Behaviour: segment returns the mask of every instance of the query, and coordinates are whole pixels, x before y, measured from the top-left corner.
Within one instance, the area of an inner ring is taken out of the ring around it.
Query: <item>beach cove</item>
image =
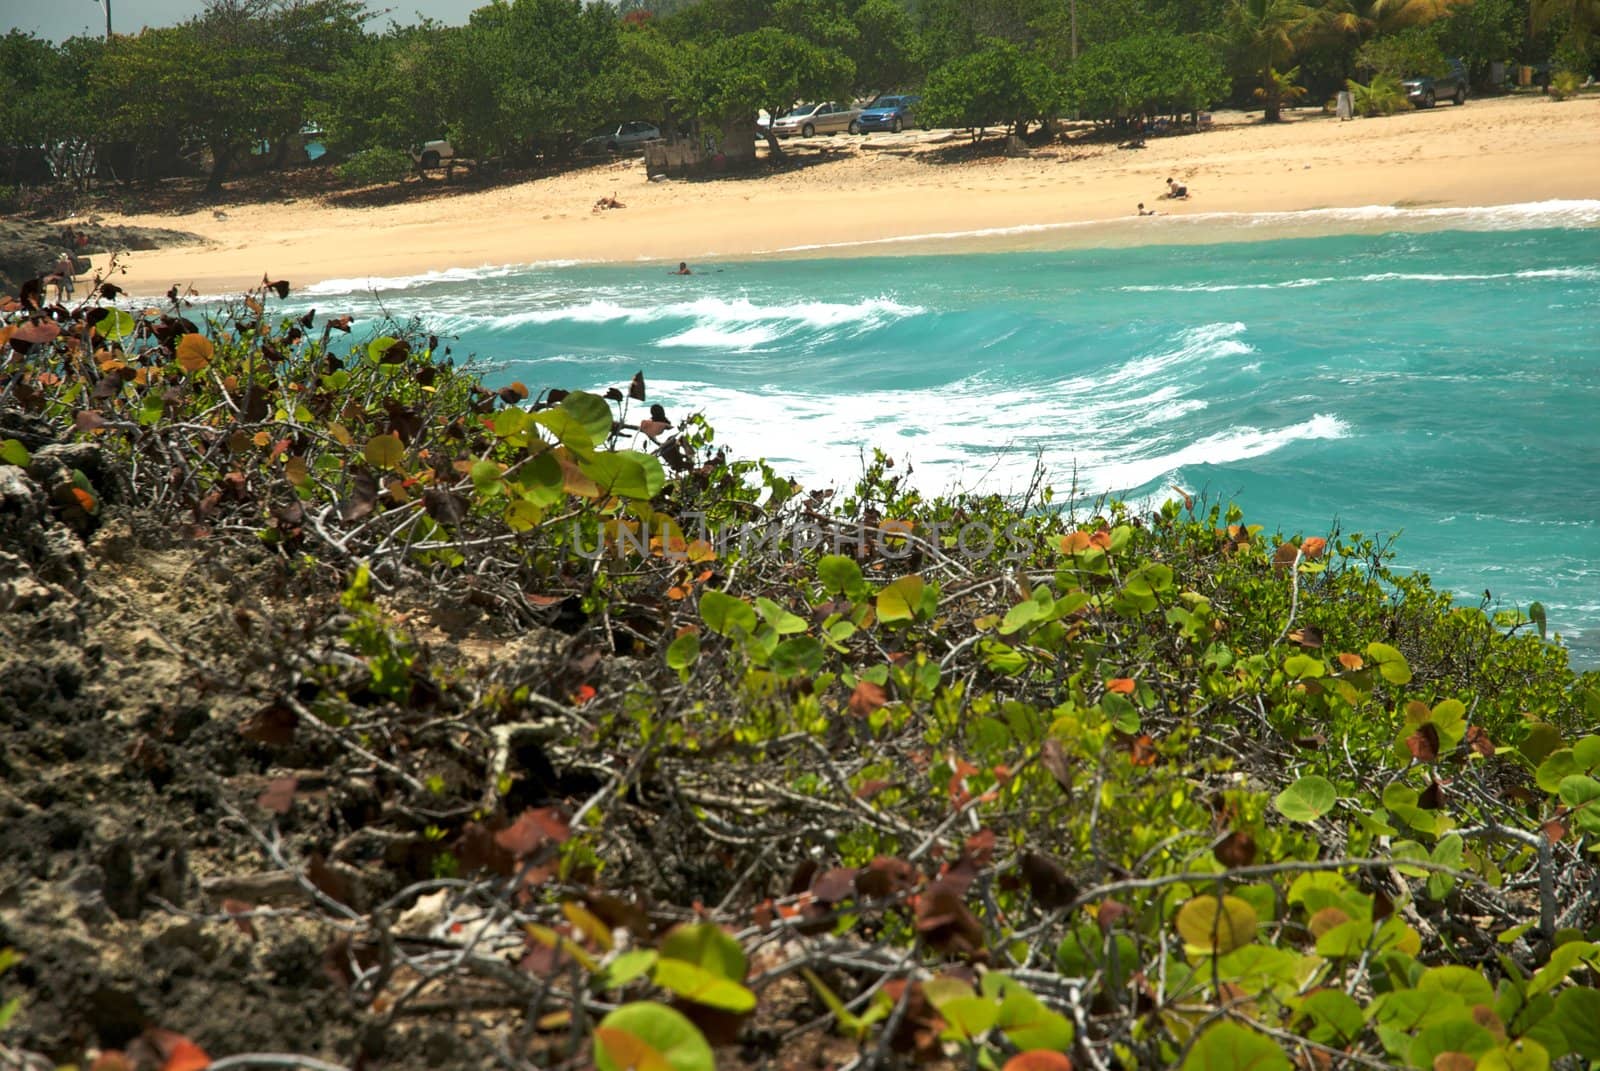
[[[317,281],[397,278],[491,266],[651,260],[670,262],[764,255],[851,255],[1182,242],[1449,227],[1453,208],[1593,198],[1600,164],[1600,97],[1559,102],[1514,96],[1344,123],[1308,110],[1272,126],[1240,113],[1218,112],[1214,128],[1196,135],[1149,139],[1143,150],[1120,150],[1112,144],[1053,145],[1021,158],[989,157],[961,162],[931,162],[966,141],[961,132],[828,138],[786,143],[800,167],[724,180],[647,182],[639,159],[621,160],[522,183],[367,208],[329,206],[313,201],[219,205],[187,212],[107,217],[107,223],[180,229],[202,235],[205,243],[129,254],[120,283],[133,294],[158,295],[177,284],[220,295],[259,283],[264,274],[300,287]],[[1186,182],[1193,196],[1179,203],[1159,199],[1169,175]],[[595,200],[614,193],[626,208],[595,213]],[[1165,214],[1154,218],[1135,217],[1140,202]]]

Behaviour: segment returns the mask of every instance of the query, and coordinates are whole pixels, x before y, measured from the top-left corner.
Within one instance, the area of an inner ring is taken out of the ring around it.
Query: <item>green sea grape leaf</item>
[[[746,955],[737,941],[719,926],[709,922],[681,924],[669,932],[660,943],[659,950],[663,958],[676,959],[700,965],[719,977],[740,982],[745,976],[748,967]]]
[[[1416,988],[1440,990],[1457,993],[1469,1007],[1478,1004],[1492,1005],[1494,998],[1493,988],[1481,971],[1461,966],[1450,965],[1431,968],[1425,971],[1417,983]]]
[[[921,604],[926,587],[922,578],[912,573],[897,579],[879,591],[876,600],[878,619],[885,624],[909,621],[914,618]]]
[[[560,443],[581,457],[593,454],[596,445],[584,423],[569,411],[557,408],[531,413],[529,421],[544,428]]]
[[[1588,735],[1578,740],[1571,749],[1573,757],[1578,766],[1577,772],[1593,772],[1600,767],[1600,735]]]
[[[1585,772],[1580,765],[1574,748],[1560,748],[1551,752],[1537,768],[1535,776],[1536,782],[1543,791],[1552,794],[1559,793],[1561,783],[1565,778]]]
[[[1332,783],[1318,775],[1307,775],[1298,779],[1275,797],[1274,804],[1278,811],[1290,820],[1300,822],[1313,822],[1329,812],[1337,802],[1337,792]]]
[[[1543,1045],[1527,1038],[1520,1038],[1480,1055],[1476,1071],[1548,1071],[1550,1064],[1550,1054]]]
[[[1324,1044],[1336,1042],[1347,1043],[1355,1039],[1365,1027],[1365,1017],[1360,1006],[1352,997],[1340,990],[1329,988],[1315,991],[1300,1001],[1295,1018],[1310,1018],[1317,1026],[1307,1036]]]
[[[702,618],[713,631],[725,636],[733,636],[737,631],[751,636],[756,630],[759,622],[755,611],[743,600],[712,589],[705,589],[698,604]]]
[[[591,444],[597,446],[604,444],[610,436],[613,424],[613,415],[609,404],[603,397],[584,391],[571,392],[559,402],[557,408],[573,416],[583,427]]]
[[[1527,992],[1530,996],[1552,990],[1562,982],[1580,962],[1600,963],[1600,944],[1579,940],[1559,945],[1551,954],[1548,962],[1536,972],[1527,985]]]
[[[667,649],[665,657],[667,666],[675,670],[683,670],[694,664],[698,659],[700,652],[699,634],[692,632],[687,632],[674,639]]]
[[[695,963],[664,956],[657,961],[652,976],[655,983],[684,999],[728,1012],[741,1013],[752,1010],[756,1004],[755,994],[743,985],[715,973]]]
[[[1210,1026],[1193,1045],[1181,1066],[1181,1071],[1292,1071],[1293,1066],[1276,1042],[1231,1021],[1221,1021]]]
[[[1392,646],[1378,642],[1372,642],[1367,645],[1366,652],[1369,660],[1374,663],[1385,680],[1392,684],[1403,685],[1410,682],[1412,675],[1408,662],[1402,653]]]
[[[715,1071],[715,1061],[711,1047],[699,1029],[680,1012],[656,1002],[633,1002],[611,1011],[595,1029],[594,1059],[599,1071]]]
[[[948,1024],[946,1030],[941,1033],[941,1038],[954,1041],[970,1041],[982,1035],[994,1025],[999,1013],[999,1007],[992,1001],[978,996],[953,998],[938,1006],[939,1013]]]
[[[794,614],[770,598],[759,597],[755,598],[755,608],[759,615],[780,635],[791,635],[804,632],[807,626],[805,620]]]
[[[1419,1031],[1408,1049],[1407,1060],[1414,1067],[1433,1068],[1436,1055],[1447,1052],[1460,1052],[1475,1056],[1495,1047],[1496,1039],[1491,1032],[1465,1014],[1428,1025]]]
[[[648,500],[660,492],[665,482],[665,473],[659,461],[650,455],[634,450],[600,451],[587,458],[580,458],[578,464],[580,471],[597,485],[602,492],[625,498]]]
[[[1207,895],[1196,897],[1182,906],[1175,919],[1176,929],[1192,952],[1224,954],[1254,941],[1258,920],[1255,910],[1247,901],[1235,896],[1216,897]]]
[[[105,339],[118,341],[125,340],[134,334],[138,321],[130,314],[122,310],[113,308],[107,311],[107,315],[95,325],[95,329]]]
[[[620,954],[608,964],[602,977],[602,987],[608,989],[620,988],[649,972],[654,966],[658,958],[658,953],[652,949],[635,949]]]
[[[802,675],[814,675],[823,665],[825,650],[819,640],[809,636],[796,636],[779,643],[772,652],[771,665],[774,672],[784,678]]]
[[[26,468],[31,462],[31,456],[21,442],[15,439],[0,440],[0,461],[14,466]]]
[[[1575,986],[1566,989],[1556,996],[1553,1019],[1564,1035],[1571,1050],[1588,1061],[1600,1061],[1600,990]]]
[[[1007,980],[995,1025],[1011,1043],[1021,1050],[1045,1049],[1063,1052],[1071,1047],[1074,1037],[1074,1027],[1068,1019],[1046,1007],[1038,998],[1019,983]]]
[[[818,561],[817,570],[818,581],[827,593],[846,595],[856,590],[863,583],[863,575],[859,564],[852,559],[843,555],[825,555]]]

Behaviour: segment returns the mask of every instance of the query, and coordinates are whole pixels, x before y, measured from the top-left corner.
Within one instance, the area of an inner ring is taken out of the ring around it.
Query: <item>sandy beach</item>
[[[158,294],[179,283],[210,295],[258,284],[264,274],[302,286],[324,280],[402,277],[447,269],[557,261],[687,260],[693,263],[781,252],[908,253],[972,244],[1059,245],[1216,240],[1224,230],[1236,238],[1359,229],[1350,215],[1314,211],[1375,206],[1442,208],[1595,198],[1600,184],[1600,96],[1559,103],[1525,95],[1345,123],[1307,110],[1271,127],[1241,113],[1218,113],[1213,128],[1199,134],[1149,139],[1144,149],[1058,144],[1019,157],[947,162],[964,134],[940,131],[857,137],[842,135],[786,143],[803,167],[720,181],[647,181],[640,158],[613,161],[519,184],[374,208],[334,207],[312,200],[232,205],[181,214],[138,214],[106,218],[106,222],[175,228],[203,235],[204,244],[126,254],[121,282],[132,294]],[[1245,231],[1228,214],[1297,213]],[[1186,202],[1161,199],[1169,175],[1187,183],[1192,195]],[[594,212],[595,199],[614,193],[626,208]],[[1134,215],[1140,201],[1163,214],[1153,219]],[[901,241],[925,235],[955,236],[936,241]],[[1366,224],[1391,230],[1393,219]]]

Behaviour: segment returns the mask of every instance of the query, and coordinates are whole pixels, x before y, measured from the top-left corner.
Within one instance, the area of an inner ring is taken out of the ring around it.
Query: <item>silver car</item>
[[[797,135],[808,137],[818,134],[834,134],[847,131],[851,133],[857,133],[860,110],[835,102],[824,102],[812,104],[800,104],[772,122],[772,132],[781,137]]]

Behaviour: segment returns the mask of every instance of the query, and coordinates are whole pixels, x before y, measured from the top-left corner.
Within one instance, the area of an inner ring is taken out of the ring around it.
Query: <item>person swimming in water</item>
[[[680,262],[677,269],[669,273],[670,274],[683,276],[695,274],[688,268],[686,262]]]

